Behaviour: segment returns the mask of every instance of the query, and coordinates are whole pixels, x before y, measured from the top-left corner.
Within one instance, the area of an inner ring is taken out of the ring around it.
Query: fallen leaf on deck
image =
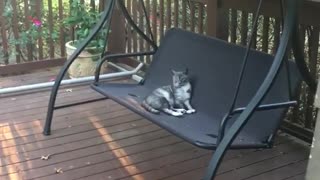
[[[49,159],[51,155],[49,154],[46,156],[41,156],[41,160],[48,160]]]
[[[63,173],[63,172],[62,168],[57,168],[59,169],[55,168],[55,173],[59,174]]]
[[[66,92],[72,92],[72,89],[66,89]]]

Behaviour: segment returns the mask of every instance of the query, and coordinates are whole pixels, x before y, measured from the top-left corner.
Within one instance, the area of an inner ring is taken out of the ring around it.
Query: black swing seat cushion
[[[218,131],[221,120],[227,112],[232,100],[245,51],[244,47],[233,45],[220,40],[186,31],[178,29],[171,29],[166,34],[162,41],[160,46],[156,53],[145,77],[144,85],[134,84],[100,83],[96,85],[92,85],[92,88],[122,105],[137,113],[183,139],[195,145],[203,148],[212,149],[216,149]],[[170,84],[172,79],[170,69],[182,70],[188,67],[193,89],[192,99],[191,103],[197,111],[195,114],[187,115],[187,114],[182,117],[175,117],[162,113],[158,114],[153,114],[147,111],[140,105],[145,96],[146,96],[156,88],[161,86]],[[285,114],[286,108],[261,111],[256,111],[244,128],[236,138],[231,146],[232,149],[243,148],[260,148],[267,147],[266,141],[278,128],[281,120]],[[263,81],[273,61],[273,57],[264,53],[252,51],[249,57],[247,66],[237,102],[236,107],[244,107],[251,99]],[[262,103],[274,103],[288,101],[288,91],[287,72],[284,65],[271,89]],[[293,61],[289,66],[290,67],[291,89],[295,90],[300,81],[300,76]],[[226,131],[238,116],[237,114],[228,122]]]

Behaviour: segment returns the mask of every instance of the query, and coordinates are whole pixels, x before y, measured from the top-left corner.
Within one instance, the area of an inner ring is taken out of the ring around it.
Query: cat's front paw
[[[179,112],[184,114],[188,111],[185,109],[175,109],[176,112]]]
[[[177,117],[182,116],[183,116],[183,113],[179,112],[173,112],[172,115]]]
[[[195,113],[197,111],[194,109],[189,109],[191,110],[187,110],[186,113],[189,114]]]

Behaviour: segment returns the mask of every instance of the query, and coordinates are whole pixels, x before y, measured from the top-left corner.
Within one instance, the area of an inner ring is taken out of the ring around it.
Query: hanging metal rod
[[[14,87],[0,89],[0,95],[2,95],[12,93],[16,93],[26,91],[34,90],[52,87],[53,86],[55,82],[46,82],[44,83],[39,83],[30,85],[26,85]],[[108,79],[121,77],[130,76],[135,74],[142,68],[143,64],[139,64],[136,68],[130,71],[128,71],[121,69],[121,72],[112,73],[101,75],[100,74],[100,79]],[[85,77],[73,79],[63,80],[61,81],[61,85],[67,85],[83,83],[89,82],[93,82],[94,78],[94,76],[88,76],[90,77]]]

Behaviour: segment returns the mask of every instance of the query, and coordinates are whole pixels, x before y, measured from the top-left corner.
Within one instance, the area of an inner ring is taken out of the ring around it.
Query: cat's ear
[[[186,68],[184,73],[187,75],[188,75],[189,71],[189,70],[190,69]]]
[[[174,70],[170,68],[170,70],[173,76],[174,75],[178,73]]]

